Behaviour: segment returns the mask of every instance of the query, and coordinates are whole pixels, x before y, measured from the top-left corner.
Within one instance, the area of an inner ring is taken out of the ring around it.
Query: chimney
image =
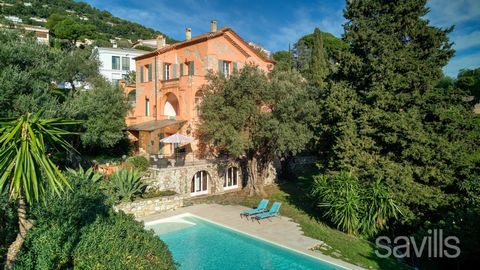
[[[157,49],[160,49],[166,46],[166,40],[164,36],[162,35],[158,35],[156,39]]]
[[[212,20],[211,23],[211,30],[212,34],[213,32],[217,32],[217,22],[216,20]]]
[[[186,39],[187,41],[191,40],[191,28],[186,28],[185,33]]]

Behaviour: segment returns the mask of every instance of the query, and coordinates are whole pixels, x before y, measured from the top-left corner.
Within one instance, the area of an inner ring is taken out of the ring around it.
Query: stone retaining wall
[[[155,198],[143,199],[138,199],[132,202],[123,202],[113,207],[116,212],[120,210],[128,214],[133,214],[136,218],[145,216],[160,212],[172,211],[183,206],[183,200],[185,196],[181,195],[174,195],[170,196],[160,197]]]

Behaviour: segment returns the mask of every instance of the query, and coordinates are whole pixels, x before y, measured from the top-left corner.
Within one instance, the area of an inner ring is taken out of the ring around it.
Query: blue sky
[[[102,10],[107,10],[118,17],[139,23],[158,30],[178,40],[184,40],[184,30],[187,26],[192,28],[192,36],[209,31],[209,20],[216,19],[220,27],[225,26],[231,27],[247,41],[253,41],[262,45],[272,51],[283,50],[288,48],[289,43],[294,43],[299,37],[312,32],[315,27],[340,37],[343,32],[342,25],[345,21],[342,14],[345,4],[345,0],[286,0],[276,1],[258,0],[254,1],[238,0],[131,0],[82,0]],[[455,30],[450,36],[451,41],[455,42],[456,55],[444,69],[447,75],[455,77],[459,69],[480,67],[480,0],[430,0],[428,4],[432,11],[426,16],[433,25],[444,27],[455,25]]]

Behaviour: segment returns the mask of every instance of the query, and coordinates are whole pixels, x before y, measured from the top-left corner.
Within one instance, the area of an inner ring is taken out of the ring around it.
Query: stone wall
[[[171,196],[160,197],[147,199],[138,199],[132,202],[123,202],[113,207],[116,212],[120,210],[128,214],[132,214],[136,217],[142,217],[153,214],[159,212],[163,212],[170,211],[174,210],[183,206],[183,200],[185,196],[181,195],[175,195]]]
[[[163,169],[153,168],[149,168],[150,175],[145,179],[145,184],[147,184],[147,189],[166,190],[171,190],[181,194],[190,195],[191,185],[192,179],[197,172],[202,171],[207,171],[209,175],[208,190],[208,195],[219,194],[226,192],[237,191],[241,189],[246,183],[243,173],[240,166],[237,162],[229,160],[217,160],[213,161],[204,161],[198,164],[180,167],[162,168]],[[238,187],[233,189],[224,189],[224,184],[226,172],[229,167],[236,167],[238,170]],[[272,164],[268,169],[265,181],[265,185],[273,184],[276,179],[276,171]]]

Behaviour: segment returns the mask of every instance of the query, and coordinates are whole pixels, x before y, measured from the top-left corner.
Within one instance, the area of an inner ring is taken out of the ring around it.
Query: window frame
[[[130,57],[121,57],[121,70],[126,71],[130,71]],[[125,63],[124,61],[125,59]]]
[[[112,69],[113,70],[121,70],[121,57],[119,56],[112,55],[111,59]],[[116,61],[113,59],[117,59]],[[116,63],[117,65],[115,65]],[[118,67],[116,66],[118,65]]]
[[[227,168],[226,172],[225,173],[223,188],[225,190],[238,189],[239,171],[237,167],[232,166],[232,167]]]
[[[172,79],[170,75],[170,70],[172,65],[169,63],[164,63],[163,68],[163,78],[164,80],[168,80]]]

